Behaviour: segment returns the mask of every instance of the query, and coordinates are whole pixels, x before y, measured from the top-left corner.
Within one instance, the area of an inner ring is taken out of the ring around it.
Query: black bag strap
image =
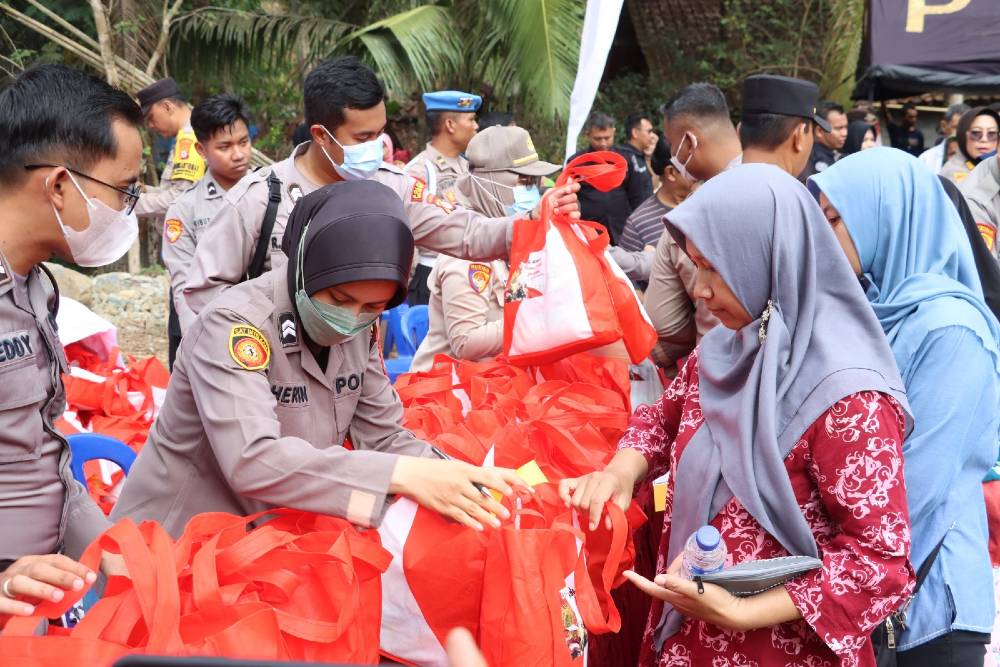
[[[916,574],[916,578],[912,596],[916,595],[930,571],[941,549],[948,534],[955,525],[953,522],[945,532],[945,533],[926,558],[920,566]]]
[[[281,182],[272,169],[267,178],[269,191],[268,202],[254,255],[247,271],[246,280],[254,279],[262,274],[265,260],[269,250],[270,241],[276,219],[278,206],[281,200]]]

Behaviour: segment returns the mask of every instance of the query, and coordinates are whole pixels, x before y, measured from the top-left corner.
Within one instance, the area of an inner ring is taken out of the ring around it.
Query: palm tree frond
[[[375,22],[344,37],[343,44],[357,38],[364,44],[386,84],[393,91],[402,92],[407,84],[413,83],[422,89],[428,89],[454,76],[462,59],[462,43],[454,29],[451,14],[445,7],[434,5],[424,5]]]
[[[585,6],[577,0],[494,0],[494,8],[503,18],[501,25],[509,26],[509,52],[513,68],[522,84],[521,96],[529,110],[546,117],[564,117],[568,114],[569,100],[575,79]]]
[[[286,62],[290,53],[297,53],[307,61],[327,56],[341,37],[354,28],[348,24],[324,17],[305,15],[266,14],[236,10],[207,8],[190,12],[177,19],[175,36],[180,40],[188,39],[220,57],[229,56],[238,63],[251,66],[262,63],[272,64]]]

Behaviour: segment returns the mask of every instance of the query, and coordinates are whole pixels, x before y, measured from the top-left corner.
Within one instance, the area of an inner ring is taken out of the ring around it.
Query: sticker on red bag
[[[505,296],[505,303],[510,303],[543,296],[544,276],[541,253],[534,252],[511,273]]]

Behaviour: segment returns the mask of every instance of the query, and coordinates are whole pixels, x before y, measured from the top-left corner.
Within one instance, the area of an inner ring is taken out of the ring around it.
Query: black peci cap
[[[774,114],[806,118],[812,120],[826,132],[830,132],[831,128],[828,122],[816,114],[816,107],[819,96],[818,86],[811,82],[795,78],[775,75],[753,75],[745,79],[743,85],[743,114]]]
[[[165,99],[178,97],[182,97],[181,91],[173,78],[168,77],[156,81],[148,86],[140,90],[137,95],[141,110],[144,117],[148,114],[153,104]]]

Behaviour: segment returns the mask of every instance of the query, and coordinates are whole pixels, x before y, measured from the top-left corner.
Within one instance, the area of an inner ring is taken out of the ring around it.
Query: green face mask
[[[318,301],[307,294],[304,287],[303,266],[304,244],[300,243],[297,255],[298,268],[295,301],[299,317],[306,334],[317,344],[324,347],[330,347],[346,341],[367,329],[378,319],[379,314],[363,312],[356,314],[346,308]],[[305,239],[308,229],[308,224],[301,237]]]

